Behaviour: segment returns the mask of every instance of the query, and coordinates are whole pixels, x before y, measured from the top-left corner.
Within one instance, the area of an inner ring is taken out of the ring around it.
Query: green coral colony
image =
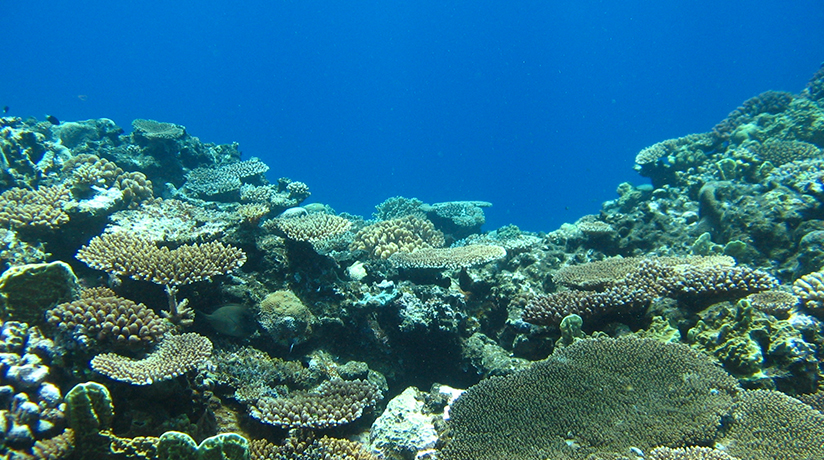
[[[548,233],[532,234],[511,226],[483,232],[485,201],[454,201],[428,204],[414,198],[390,197],[369,218],[336,212],[325,204],[303,204],[310,195],[308,184],[285,178],[271,184],[264,176],[270,167],[257,158],[242,159],[237,145],[205,144],[177,124],[135,119],[131,135],[106,119],[56,124],[10,117],[0,118],[0,313],[0,458],[11,459],[641,459],[779,459],[824,458],[824,331],[824,67],[800,94],[768,91],[747,101],[709,131],[660,142],[637,153],[636,168],[652,185],[619,184],[617,199],[603,203],[601,211]]]

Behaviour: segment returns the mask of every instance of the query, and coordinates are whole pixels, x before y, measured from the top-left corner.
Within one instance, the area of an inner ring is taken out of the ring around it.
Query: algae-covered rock
[[[157,459],[162,460],[249,460],[249,444],[247,439],[235,433],[224,433],[207,438],[198,445],[188,434],[174,431],[168,431],[159,438],[157,449]]]
[[[814,392],[820,379],[818,368],[818,346],[807,339],[814,335],[818,327],[812,319],[803,315],[792,315],[786,319],[779,319],[754,309],[748,300],[743,300],[733,305],[726,303],[716,304],[699,313],[701,320],[687,332],[687,341],[695,349],[704,351],[716,357],[728,372],[738,378],[744,387],[774,389],[797,394]]]
[[[258,309],[258,319],[260,324],[279,345],[288,347],[305,342],[310,338],[317,319],[311,311],[291,290],[280,290],[267,295],[260,303]]]
[[[0,314],[5,319],[11,319],[35,325],[41,324],[44,319],[44,312],[60,303],[69,302],[77,298],[79,291],[79,286],[75,275],[69,265],[60,261],[50,263],[30,264],[11,267],[0,275]]]

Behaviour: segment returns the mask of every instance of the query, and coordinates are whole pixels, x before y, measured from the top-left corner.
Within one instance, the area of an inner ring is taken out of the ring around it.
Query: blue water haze
[[[824,59],[824,4],[820,0],[731,2],[649,1],[356,1],[166,1],[118,2],[91,0],[75,2],[6,2],[1,20],[5,47],[0,83],[0,106],[9,105],[11,115],[77,120],[106,117],[128,130],[132,119],[147,118],[177,123],[205,142],[238,142],[245,157],[258,156],[270,165],[270,180],[283,176],[308,183],[313,193],[311,200],[331,204],[336,210],[369,216],[379,202],[396,194],[428,201],[490,200],[486,230],[513,223],[529,231],[549,231],[599,209],[622,181],[645,182],[631,169],[636,151],[664,139],[708,130],[745,100],[766,90],[800,91]]]

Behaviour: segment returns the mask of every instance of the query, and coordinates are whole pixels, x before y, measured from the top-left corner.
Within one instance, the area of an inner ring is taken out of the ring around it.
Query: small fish
[[[4,106],[3,109],[3,113],[6,114],[8,113],[10,109],[9,106]]]
[[[55,116],[51,115],[47,115],[46,120],[52,124],[53,125],[59,125],[60,123],[60,122]]]
[[[255,329],[249,308],[241,304],[227,304],[217,309],[210,314],[201,314],[218,333],[234,337],[245,338],[252,334]]]

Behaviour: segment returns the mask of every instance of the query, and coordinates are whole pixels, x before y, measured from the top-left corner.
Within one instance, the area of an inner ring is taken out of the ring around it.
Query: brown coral
[[[317,429],[322,429],[349,423],[361,417],[365,409],[372,407],[382,398],[382,393],[376,385],[366,380],[344,380],[336,378],[322,382],[319,386],[310,391],[295,391],[283,398],[261,398],[250,410],[251,415],[262,422],[278,426],[293,428],[297,427]]]
[[[691,446],[693,447],[680,448],[658,447],[654,448],[645,458],[652,460],[739,460],[738,457],[734,457],[720,450],[705,447]]]
[[[386,259],[396,252],[412,252],[417,249],[442,247],[445,242],[442,232],[436,230],[430,221],[417,215],[410,215],[370,225],[361,230],[356,234],[353,242],[350,246],[350,250],[366,250],[372,258]]]
[[[573,284],[597,287],[602,291],[578,290],[560,291],[532,299],[526,307],[523,316],[524,320],[535,324],[550,325],[558,324],[566,315],[594,316],[602,313],[623,311],[643,306],[659,296],[677,299],[716,295],[734,297],[770,289],[777,286],[777,280],[765,272],[744,267],[732,266],[732,259],[724,256],[694,257],[685,258],[665,257],[640,259],[634,267],[631,260],[612,259],[608,262],[603,261],[591,270],[585,267],[570,271],[564,276]],[[615,280],[609,281],[610,275]]]
[[[724,450],[730,454],[744,458],[767,458],[777,460],[824,458],[824,415],[800,401],[777,391],[769,390],[746,390],[732,407],[724,438],[717,442],[715,446],[723,446]]]
[[[786,318],[790,312],[799,302],[799,297],[787,291],[773,290],[767,290],[757,293],[751,294],[745,298],[756,309],[780,318]]]
[[[44,229],[53,230],[69,222],[69,216],[62,208],[72,199],[69,189],[61,185],[48,187],[43,187],[33,190],[14,188],[7,190],[0,195],[0,226],[18,229],[23,228]]]
[[[755,154],[759,156],[762,160],[771,162],[773,165],[778,166],[794,161],[807,159],[821,156],[821,150],[816,146],[806,142],[769,139],[763,144],[753,148]]]
[[[286,218],[279,218],[272,221],[274,225],[287,236],[291,240],[314,243],[340,235],[344,233],[350,229],[352,224],[349,220],[338,216],[322,213],[315,213],[296,217]]]
[[[245,263],[246,255],[242,250],[217,242],[188,245],[183,245],[175,249],[159,247],[152,241],[124,232],[102,234],[94,238],[79,250],[76,257],[93,268],[117,275],[130,277],[136,280],[144,280],[166,286],[177,286],[205,280],[217,275],[230,273]]]
[[[487,263],[506,256],[506,249],[500,246],[492,245],[469,245],[460,247],[442,248],[423,248],[410,253],[406,252],[396,252],[389,257],[389,261],[396,267],[407,268],[458,269]]]
[[[627,452],[631,446],[644,450],[660,445],[681,445],[708,444],[718,435],[722,420],[740,389],[735,379],[727,374],[708,357],[681,344],[665,343],[652,339],[582,339],[565,348],[557,348],[551,356],[527,369],[502,377],[493,377],[473,386],[457,399],[451,407],[449,425],[452,437],[440,454],[443,460],[473,460],[523,458],[599,458],[598,453]]]
[[[250,441],[250,460],[314,460],[318,459],[339,460],[378,460],[379,457],[367,451],[362,444],[352,441],[324,436],[318,440],[311,432],[304,430],[291,430],[288,436],[281,445],[275,445],[264,439]]]
[[[90,365],[93,370],[112,379],[136,385],[149,385],[157,382],[171,379],[183,374],[196,367],[211,355],[212,343],[208,338],[195,333],[168,336],[161,341],[157,349],[141,360],[133,360],[123,356],[112,353],[97,355],[91,361]]]
[[[167,329],[162,319],[145,305],[136,303],[124,298],[114,296],[96,297],[85,297],[75,301],[61,304],[47,312],[46,317],[49,324],[71,334],[83,344],[95,339],[99,343],[112,343],[118,346],[134,348],[151,345],[161,338]]]

